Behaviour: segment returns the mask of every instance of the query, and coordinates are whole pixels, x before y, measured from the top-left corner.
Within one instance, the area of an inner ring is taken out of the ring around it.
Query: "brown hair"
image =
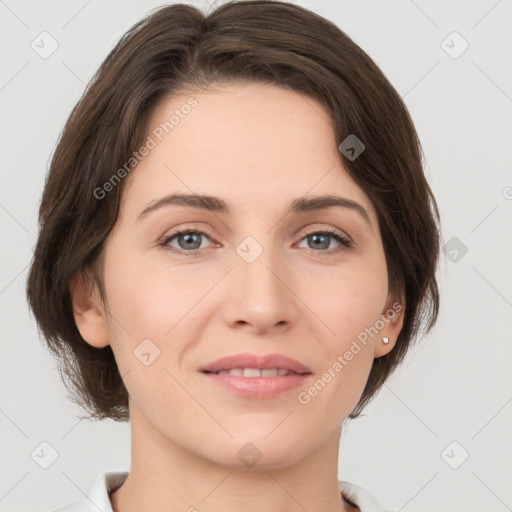
[[[39,210],[39,235],[27,282],[27,297],[40,331],[60,364],[59,368],[72,400],[88,410],[90,417],[128,421],[128,395],[110,346],[96,348],[84,341],[75,323],[69,289],[70,279],[79,273],[98,285],[104,305],[105,297],[99,265],[105,241],[116,222],[125,179],[100,200],[94,192],[111,178],[114,171],[128,161],[147,135],[149,117],[163,99],[184,90],[192,91],[231,81],[250,80],[286,87],[320,101],[332,115],[337,142],[354,133],[365,145],[365,151],[354,161],[339,154],[349,174],[370,198],[376,208],[387,264],[390,291],[405,302],[404,322],[395,347],[386,355],[375,359],[365,389],[349,418],[356,418],[402,360],[423,326],[427,333],[437,321],[439,296],[435,274],[440,242],[438,208],[423,172],[423,153],[412,121],[402,99],[368,55],[334,24],[307,9],[292,4],[261,0],[225,3],[208,15],[189,5],[177,4],[158,8],[132,27],[121,39],[105,59],[67,120],[52,158]]]

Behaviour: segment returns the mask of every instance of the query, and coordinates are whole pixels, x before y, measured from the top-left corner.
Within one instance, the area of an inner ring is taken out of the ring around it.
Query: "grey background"
[[[511,167],[512,69],[511,0],[454,1],[370,0],[296,1],[333,21],[369,53],[404,98],[418,130],[426,156],[426,172],[441,209],[444,241],[449,245],[439,271],[442,305],[438,325],[415,349],[360,420],[350,423],[342,437],[339,478],[365,487],[386,507],[398,511],[512,511],[512,436],[511,320],[512,316],[512,178]],[[50,156],[66,119],[94,72],[121,35],[150,9],[163,3],[156,1],[28,1],[0,0],[0,37],[1,45],[0,108],[1,179],[0,194],[1,249],[0,304],[2,338],[0,424],[1,430],[0,511],[22,510],[47,511],[85,496],[98,472],[130,469],[130,425],[113,422],[78,421],[51,359],[38,338],[36,326],[26,307],[24,286],[37,234],[37,209]],[[43,30],[49,32],[60,46],[45,60],[30,47]],[[45,470],[30,456],[45,441],[57,451],[59,457]],[[464,42],[451,32],[457,31],[470,47],[455,59]],[[190,3],[207,9],[207,0]]]

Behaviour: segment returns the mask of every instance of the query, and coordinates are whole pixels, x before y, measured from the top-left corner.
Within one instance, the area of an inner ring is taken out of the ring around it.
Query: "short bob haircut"
[[[348,418],[356,418],[402,360],[422,329],[428,333],[438,319],[439,293],[435,274],[439,255],[440,235],[438,207],[423,172],[423,150],[405,103],[372,59],[333,23],[307,9],[290,3],[259,0],[225,3],[207,15],[191,5],[177,4],[158,7],[128,30],[105,59],[67,120],[51,160],[39,211],[39,234],[27,281],[27,300],[47,345],[58,360],[61,377],[70,392],[69,398],[88,412],[84,417],[129,421],[128,395],[110,346],[97,349],[83,340],[74,319],[69,286],[74,275],[83,276],[88,284],[96,283],[105,307],[101,265],[105,240],[117,221],[125,178],[104,197],[96,193],[132,156],[148,136],[150,114],[166,99],[181,92],[199,92],[215,85],[252,81],[284,87],[319,101],[330,112],[339,144],[354,133],[366,149],[354,160],[339,152],[346,170],[376,207],[387,265],[389,289],[405,305],[404,322],[395,346],[387,355],[375,359],[363,393]]]

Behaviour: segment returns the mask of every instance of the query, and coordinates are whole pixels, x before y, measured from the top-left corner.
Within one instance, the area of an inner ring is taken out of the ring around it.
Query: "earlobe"
[[[77,273],[70,281],[69,288],[75,322],[82,337],[86,342],[95,347],[102,348],[109,345],[108,326],[106,320],[106,316],[101,305],[100,295],[95,284],[91,287],[82,273]]]
[[[403,325],[405,309],[405,300],[394,301],[388,301],[384,310],[379,319],[383,326],[376,338],[374,350],[374,357],[376,358],[381,357],[391,352],[395,345]]]

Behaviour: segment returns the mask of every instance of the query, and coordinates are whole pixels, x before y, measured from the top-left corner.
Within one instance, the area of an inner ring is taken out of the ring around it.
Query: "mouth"
[[[290,375],[303,375],[284,368],[265,369],[253,368],[233,368],[228,370],[221,370],[216,372],[206,371],[203,372],[208,374],[212,373],[216,375],[233,375],[246,377],[250,378],[259,377],[274,377]]]
[[[234,375],[242,375],[248,377],[262,377],[256,372],[274,372],[267,375],[274,377],[274,376],[285,375],[284,371],[290,372],[299,375],[311,372],[309,368],[297,360],[281,354],[268,354],[264,355],[245,353],[241,353],[221,358],[199,369],[200,371],[212,373],[225,372],[235,372]]]
[[[306,366],[296,360],[280,354],[261,355],[245,354],[237,354],[216,361],[198,370],[210,380],[209,381],[232,393],[245,398],[273,398],[285,392],[304,385],[313,374]]]

